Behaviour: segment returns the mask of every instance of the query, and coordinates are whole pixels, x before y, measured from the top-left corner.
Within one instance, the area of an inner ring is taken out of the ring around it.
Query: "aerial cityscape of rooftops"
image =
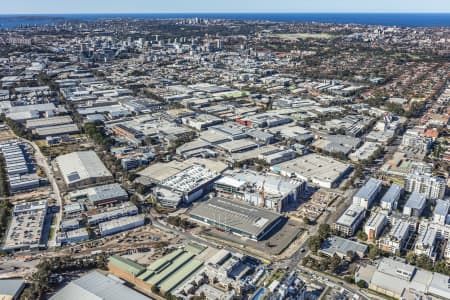
[[[450,299],[450,139],[448,128],[450,113],[450,26],[408,26],[343,23],[333,19],[313,22],[204,17],[200,15],[164,18],[114,17],[71,18],[51,17],[14,17],[14,26],[0,26],[0,299],[43,300],[246,299],[250,300],[381,299]],[[0,16],[0,24],[8,24],[8,18]]]

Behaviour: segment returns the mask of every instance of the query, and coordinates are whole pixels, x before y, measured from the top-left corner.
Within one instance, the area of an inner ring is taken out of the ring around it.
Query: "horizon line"
[[[207,12],[183,12],[179,11],[173,12],[164,11],[162,12],[55,12],[47,13],[43,12],[29,13],[1,13],[0,16],[7,16],[11,15],[22,16],[34,16],[44,15],[48,16],[55,15],[112,15],[110,14],[118,15],[122,15],[165,14],[450,14],[450,11],[409,11],[385,11],[387,12],[379,11],[370,12],[366,11],[332,12],[321,11],[313,12],[315,11],[300,12],[302,11],[294,12],[251,12],[247,11],[235,12],[232,11],[228,12],[213,12],[215,11]]]

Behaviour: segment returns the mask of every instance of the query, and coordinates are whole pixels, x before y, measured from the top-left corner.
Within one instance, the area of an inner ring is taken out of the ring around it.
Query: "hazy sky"
[[[450,12],[450,0],[0,0],[0,14],[66,13],[125,13],[196,12]]]

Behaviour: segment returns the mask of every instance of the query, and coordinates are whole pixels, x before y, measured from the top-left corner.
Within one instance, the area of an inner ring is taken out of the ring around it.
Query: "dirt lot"
[[[28,201],[38,200],[43,199],[47,199],[49,198],[51,193],[51,188],[50,190],[49,186],[45,186],[32,191],[21,193],[16,194],[10,197],[10,200],[13,204],[17,202]]]
[[[16,138],[15,134],[10,130],[8,129],[4,129],[6,130],[0,130],[0,142],[5,142],[3,141],[11,140]]]
[[[83,243],[72,246],[67,246],[56,252],[60,255],[64,253],[67,255],[73,255],[72,249],[78,249],[75,255],[88,255],[93,251],[101,250],[105,252],[112,251],[119,254],[135,253],[136,249],[148,249],[150,252],[150,248],[159,249],[169,242],[173,245],[182,243],[180,239],[171,234],[165,233],[149,225],[131,230],[94,240],[87,241]]]

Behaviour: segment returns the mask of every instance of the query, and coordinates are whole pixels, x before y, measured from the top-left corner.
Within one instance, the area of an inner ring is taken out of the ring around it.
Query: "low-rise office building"
[[[394,183],[389,187],[388,191],[383,195],[383,196],[380,202],[380,206],[385,210],[389,211],[396,210],[398,205],[398,202],[403,192],[403,187]]]
[[[403,209],[403,214],[407,216],[411,216],[420,217],[426,205],[426,200],[425,195],[422,194],[417,192],[413,192],[408,199]]]
[[[443,225],[447,224],[449,220],[450,201],[446,200],[436,200],[436,204],[433,213],[433,222]]]
[[[414,253],[417,255],[425,255],[431,258],[431,257],[435,256],[433,254],[437,237],[437,233],[435,229],[431,227],[429,227],[424,230],[420,232],[416,240],[416,242],[414,246]]]
[[[410,236],[413,231],[414,227],[410,222],[401,220],[393,224],[388,234],[380,239],[378,244],[380,249],[394,254],[400,253],[404,248]]]
[[[358,205],[364,207],[365,209],[369,209],[381,190],[382,186],[382,181],[377,179],[371,178],[365,183],[365,185],[359,189],[357,193],[353,196],[353,203],[354,205]]]
[[[367,236],[369,241],[372,241],[378,238],[381,234],[383,230],[388,223],[388,221],[386,215],[382,213],[373,213],[369,218],[367,222],[364,227],[364,232],[365,232]]]
[[[349,251],[361,258],[364,257],[368,250],[368,246],[360,243],[336,236],[331,236],[324,241],[321,246],[319,252],[328,256],[329,257],[333,257],[335,254],[342,258],[347,258]]]
[[[362,207],[357,205],[352,204],[339,218],[333,225],[333,229],[337,232],[342,234],[344,236],[352,236],[356,233],[358,229],[365,217],[366,210]]]

